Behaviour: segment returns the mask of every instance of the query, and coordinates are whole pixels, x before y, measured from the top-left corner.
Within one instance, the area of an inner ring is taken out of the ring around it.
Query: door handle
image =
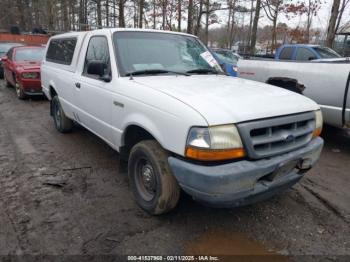
[[[76,88],[80,88],[79,89],[81,88],[81,84],[77,82],[78,83],[75,83]]]

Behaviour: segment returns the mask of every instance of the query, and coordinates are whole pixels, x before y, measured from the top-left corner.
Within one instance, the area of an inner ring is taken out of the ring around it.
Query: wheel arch
[[[154,140],[156,141],[164,148],[158,136],[154,135],[154,132],[151,132],[150,129],[139,123],[131,123],[126,126],[126,127],[123,132],[121,138],[121,146],[119,151],[120,155],[123,160],[127,160],[129,156],[131,150],[133,146],[142,141],[147,140]]]

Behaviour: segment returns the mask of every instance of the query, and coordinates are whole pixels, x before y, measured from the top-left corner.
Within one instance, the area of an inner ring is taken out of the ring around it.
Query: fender
[[[158,126],[150,119],[144,115],[142,114],[136,113],[138,114],[133,114],[129,115],[122,127],[122,132],[119,142],[120,140],[120,146],[124,146],[125,144],[125,136],[126,132],[125,132],[129,126],[138,126],[142,128],[152,135],[163,148],[167,149],[165,144],[164,142],[165,140],[162,134],[161,130],[159,130]]]

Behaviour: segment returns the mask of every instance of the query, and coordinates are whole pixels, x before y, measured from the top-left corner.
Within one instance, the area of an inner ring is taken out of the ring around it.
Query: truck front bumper
[[[254,161],[244,160],[231,163],[212,166],[200,165],[195,164],[173,157],[169,157],[168,161],[172,171],[182,189],[189,194],[196,200],[205,204],[216,207],[234,207],[246,205],[269,198],[275,194],[289,188],[299,181],[307,171],[316,163],[320,156],[323,146],[323,140],[318,137],[312,140],[307,146],[285,154],[269,158]]]

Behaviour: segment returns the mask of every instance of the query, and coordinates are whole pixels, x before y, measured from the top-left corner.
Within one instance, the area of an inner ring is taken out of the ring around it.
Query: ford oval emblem
[[[285,142],[290,142],[294,140],[296,138],[292,135],[289,135],[285,138]]]

